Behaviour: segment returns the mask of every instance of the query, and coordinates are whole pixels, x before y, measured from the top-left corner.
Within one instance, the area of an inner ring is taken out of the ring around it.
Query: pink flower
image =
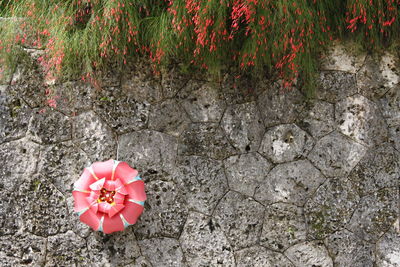
[[[104,162],[95,162],[90,167],[85,168],[81,176],[74,184],[73,196],[75,201],[74,211],[80,216],[80,220],[88,225],[95,230],[110,233],[123,230],[128,226],[136,223],[144,208],[144,202],[146,199],[146,194],[144,188],[144,183],[138,175],[138,171],[132,168],[125,162],[121,162],[110,159]]]

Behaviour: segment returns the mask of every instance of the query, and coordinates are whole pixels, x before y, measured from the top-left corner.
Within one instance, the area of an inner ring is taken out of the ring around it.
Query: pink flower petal
[[[125,207],[125,205],[121,204],[115,204],[117,205],[112,205],[109,211],[108,212],[109,217],[111,218]]]
[[[139,201],[144,201],[147,199],[144,186],[144,182],[141,180],[139,180],[125,186],[126,190],[127,189],[129,196],[129,198]]]
[[[72,192],[74,199],[74,211],[76,212],[80,212],[89,207],[89,204],[86,198],[90,195],[89,194],[78,191],[74,191]]]
[[[84,223],[88,225],[94,230],[98,230],[100,223],[101,215],[97,213],[95,213],[90,209],[87,210],[87,211],[83,213],[80,217],[80,220]]]
[[[77,189],[82,190],[89,190],[89,185],[97,181],[96,180],[87,168],[85,168],[82,174],[78,180],[74,183],[74,187]]]
[[[137,220],[139,216],[140,216],[144,209],[144,207],[136,203],[130,202],[131,201],[126,201],[125,208],[120,212],[129,224],[133,224],[136,223]]]
[[[116,168],[115,173],[114,175],[115,179],[119,179],[125,184],[130,180],[138,175],[138,171],[132,168],[125,162],[120,162]]]
[[[115,181],[116,191],[119,192],[120,194],[127,195],[128,193],[128,192],[125,188],[124,184],[122,183],[120,179],[118,179]]]
[[[103,162],[96,162],[92,164],[92,168],[95,174],[99,179],[106,178],[106,180],[110,180],[111,178],[114,162],[114,160],[110,159],[110,160]]]
[[[103,178],[93,183],[89,186],[91,190],[95,190],[100,191],[103,187],[105,183],[105,178]]]
[[[114,202],[117,204],[123,204],[125,199],[125,195],[121,194],[118,192],[117,191],[114,197]]]
[[[119,216],[115,216],[111,218],[109,216],[105,215],[104,217],[103,228],[103,232],[107,234],[118,231],[120,231],[124,230],[124,225],[121,218]]]
[[[95,213],[99,212],[98,211],[99,205],[99,203],[95,203],[95,204],[90,206],[90,209]]]

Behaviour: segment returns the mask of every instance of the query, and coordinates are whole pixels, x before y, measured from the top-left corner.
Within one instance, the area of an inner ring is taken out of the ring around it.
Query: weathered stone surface
[[[285,255],[297,266],[314,266],[329,267],[333,267],[333,263],[325,247],[321,244],[317,242],[305,242],[293,246],[289,248],[285,251]]]
[[[232,249],[221,228],[213,219],[199,213],[193,212],[189,216],[184,228],[183,232],[180,238],[181,244],[188,266],[214,266],[218,265],[225,266],[235,266],[235,261]]]
[[[231,106],[227,108],[224,115],[222,120],[221,125],[224,130],[227,137],[233,146],[242,152],[256,151],[259,146],[264,132],[264,128],[263,123],[256,105],[255,103],[245,103]]]
[[[20,185],[18,192],[18,201],[16,211],[21,220],[22,229],[30,233],[40,236],[49,236],[68,231],[68,223],[67,218],[69,215],[64,197],[43,175],[35,175]]]
[[[151,111],[149,117],[149,129],[152,129],[158,131],[175,136],[180,136],[190,123],[190,119],[188,117],[186,113],[180,106],[176,100],[167,100],[163,102],[152,106]]]
[[[151,63],[145,65],[143,62],[136,62],[131,71],[125,71],[122,77],[121,84],[121,88],[126,94],[135,99],[139,99],[146,102],[153,103],[158,101],[162,99],[162,88],[160,79],[157,78],[152,71],[150,66]]]
[[[325,244],[329,251],[333,259],[334,265],[337,266],[371,267],[375,266],[374,264],[375,260],[374,245],[370,243],[364,241],[355,236],[354,234],[346,230],[341,230],[332,234],[325,239]]]
[[[123,232],[119,232],[111,235],[106,235],[102,233],[98,232],[93,232],[87,240],[87,245],[89,257],[88,261],[94,265],[99,266],[123,266],[133,261],[141,255],[139,247],[132,229],[128,229]]]
[[[183,88],[184,88],[187,83],[190,79],[188,74],[184,74],[179,68],[179,65],[172,65],[167,67],[167,69],[161,69],[161,86],[162,84],[163,94],[164,98],[171,98],[175,97],[178,92]]]
[[[219,203],[214,212],[214,216],[216,223],[220,225],[231,245],[235,251],[239,249],[252,246],[258,243],[262,227],[262,224],[264,216],[264,207],[259,203],[250,198],[235,192],[229,191]]]
[[[187,201],[187,206],[191,209],[210,215],[214,209],[217,203],[228,190],[227,180],[225,176],[222,163],[218,161],[206,158],[195,156],[191,156],[187,157],[183,157],[178,164],[178,169],[175,178],[182,191],[184,197]]]
[[[57,104],[55,109],[69,116],[73,116],[75,114],[91,110],[93,105],[93,101],[96,93],[95,88],[88,83],[86,83],[79,81],[72,82],[66,82],[55,86],[53,93],[57,96]]]
[[[178,238],[180,236],[188,214],[188,207],[181,191],[178,185],[171,181],[153,180],[146,183],[147,199],[145,203],[145,209],[139,220],[135,226],[135,232],[138,238],[138,239],[165,236]]]
[[[233,146],[229,143],[222,130],[217,123],[192,123],[186,131],[182,134],[182,138],[181,142],[179,146],[179,155],[193,155],[206,156],[210,157],[214,159],[224,159],[235,154],[235,150]]]
[[[379,106],[383,116],[386,120],[389,127],[400,126],[400,84],[398,87],[388,91],[385,95],[384,97],[379,100]]]
[[[303,108],[303,97],[301,93],[295,88],[285,89],[280,88],[278,84],[276,83],[271,86],[272,87],[267,89],[259,96],[257,100],[260,111],[266,127],[274,126],[279,124],[288,123],[293,123],[296,119]]]
[[[311,149],[314,142],[313,141],[311,136],[294,124],[286,124],[277,126],[270,129],[265,133],[259,152],[269,159],[275,163],[282,163],[292,161],[306,155]]]
[[[319,185],[323,183],[325,179],[321,173],[307,160],[300,160],[298,161],[282,164],[281,164],[272,169],[263,183],[256,189],[255,198],[261,202],[268,204],[279,202],[291,203],[297,205],[302,206],[305,202],[313,193]]]
[[[74,143],[81,149],[94,161],[102,161],[106,160],[110,158],[115,158],[116,154],[117,146],[116,141],[116,137],[109,127],[93,112],[82,113],[82,114],[73,118],[73,123],[74,131],[73,133]]]
[[[380,66],[379,68],[382,73],[382,76],[384,80],[385,81],[384,86],[388,88],[394,88],[398,85],[400,84],[400,74],[398,70],[398,64],[400,63],[398,59],[395,55],[388,52],[386,52],[382,57],[380,62]]]
[[[327,102],[316,100],[307,107],[301,115],[297,124],[309,133],[315,138],[320,138],[332,132],[335,128],[334,109],[334,105]]]
[[[376,250],[377,248],[377,266],[382,267],[396,267],[400,266],[400,238],[399,223],[398,219],[396,222],[390,229],[377,243]]]
[[[150,104],[145,101],[140,101],[128,95],[118,87],[110,87],[102,89],[95,99],[94,110],[108,125],[118,133],[121,134],[131,131],[143,129],[147,126]]]
[[[76,265],[81,266],[90,263],[88,252],[85,239],[82,238],[76,235],[71,231],[61,234],[49,237],[47,244],[48,249],[46,255],[46,262],[45,266],[71,266]]]
[[[390,144],[386,143],[374,149],[370,149],[364,157],[352,171],[348,176],[349,180],[353,183],[354,191],[363,196],[383,188],[399,186],[400,160],[400,153],[395,150]]]
[[[255,247],[248,248],[235,252],[236,264],[237,267],[274,267],[278,266],[283,267],[295,267],[286,257],[279,253],[267,250],[266,248],[259,246],[253,246]]]
[[[21,99],[16,97],[12,97],[6,94],[8,90],[0,91],[0,144],[7,141],[13,140],[24,137],[26,133],[29,121],[32,111]]]
[[[92,160],[78,147],[71,142],[65,142],[57,144],[43,147],[40,156],[38,164],[38,171],[44,175],[65,195],[70,194],[73,188],[73,184],[79,178],[85,167],[91,166]]]
[[[374,242],[390,228],[398,217],[399,201],[398,188],[385,188],[371,194],[362,198],[358,206],[346,228],[355,233],[358,237],[370,242]]]
[[[384,95],[388,90],[388,88],[384,86],[384,79],[381,72],[379,68],[379,59],[377,55],[370,55],[366,57],[365,62],[361,69],[356,73],[358,91],[364,96],[372,100],[378,99]]]
[[[325,72],[321,72],[319,79],[319,87],[317,90],[317,99],[324,100],[329,102],[334,103],[341,100],[346,97],[354,95],[357,91],[357,87],[356,78],[355,74],[345,72],[337,71],[329,71]]]
[[[20,214],[16,215],[16,208],[19,201],[18,194],[18,188],[23,181],[27,181],[35,173],[39,154],[39,146],[24,139],[0,145],[0,160],[2,163],[0,166],[0,236],[12,234],[16,233],[20,227],[21,219]]]
[[[169,267],[167,266],[175,267],[186,266],[184,263],[183,253],[177,240],[170,238],[155,238],[151,239],[148,239],[140,241],[139,244],[143,253],[150,261],[153,266],[162,266]]]
[[[344,134],[357,141],[369,146],[377,145],[388,139],[387,138],[387,127],[375,103],[360,95],[354,95],[356,96],[349,97],[337,103],[335,107],[336,121],[340,131]]]
[[[119,138],[119,159],[126,162],[131,163],[131,166],[139,170],[140,173],[150,170],[158,172],[163,171],[170,173],[175,169],[175,163],[177,152],[177,142],[176,138],[170,136],[159,132],[146,130],[140,131],[123,135]]]
[[[261,237],[261,245],[276,251],[276,250],[283,251],[295,244],[306,240],[306,226],[304,218],[303,209],[290,204],[280,203],[276,203],[267,207],[265,211],[265,215]]]
[[[256,100],[258,95],[263,91],[263,87],[257,84],[254,79],[245,74],[243,75],[236,75],[232,73],[227,73],[223,78],[221,84],[223,94],[225,101],[229,104],[241,104],[254,101]],[[266,83],[269,81],[262,81],[261,83]]]
[[[36,110],[31,118],[29,122],[28,131],[29,138],[34,141],[40,143],[45,144],[49,144],[56,143],[64,141],[71,140],[72,136],[72,127],[70,119],[66,116],[56,111],[52,110],[48,110],[44,113],[40,113],[39,110]]]
[[[217,84],[200,82],[191,80],[193,81],[189,81],[179,94],[178,96],[182,99],[182,105],[188,114],[190,118],[193,122],[219,122],[223,114],[226,105],[221,94],[221,91]]]
[[[230,189],[237,191],[245,195],[249,196],[253,196],[256,188],[265,178],[272,166],[270,162],[257,153],[248,153],[230,157],[224,161],[225,171]]]
[[[44,265],[46,252],[46,240],[45,238],[27,234],[25,233],[19,233],[12,237],[8,236],[0,236],[0,259],[1,265],[5,267],[24,266],[35,266]]]
[[[320,187],[318,189],[313,197],[309,200],[307,202],[304,208],[305,216],[308,226],[308,231],[312,238],[317,239],[323,238],[327,235],[336,231],[349,222],[354,211],[360,199],[359,195],[354,190],[351,183],[347,180],[342,178],[337,178],[333,179],[329,179]]]
[[[400,125],[398,126],[390,127],[389,130],[389,141],[394,144],[394,147],[398,150],[396,151],[400,151]]]
[[[334,132],[319,140],[309,154],[308,157],[312,163],[322,171],[327,177],[342,177],[348,174],[366,153],[366,148],[360,144],[347,138],[341,134],[336,132]]]
[[[361,53],[357,50],[357,46],[351,43],[345,44],[335,43],[332,47],[329,48],[328,52],[322,59],[321,66],[323,70],[329,70],[342,71],[346,72],[355,73],[361,68],[364,63],[366,57],[366,53]]]

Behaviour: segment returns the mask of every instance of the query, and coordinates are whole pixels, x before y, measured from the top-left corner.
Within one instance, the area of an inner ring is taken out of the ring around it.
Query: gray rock
[[[68,218],[69,214],[65,200],[64,195],[59,192],[54,185],[51,184],[47,178],[41,175],[35,175],[28,181],[23,182],[19,187],[17,199],[18,199],[17,205],[15,208],[16,212],[21,220],[22,228],[23,230],[36,235],[44,237],[61,233],[66,232],[69,228]]]
[[[182,99],[182,105],[188,114],[190,118],[193,122],[219,122],[223,114],[226,105],[221,94],[221,91],[217,84],[211,83],[207,83],[191,80],[186,85],[178,95],[178,97]]]
[[[340,230],[330,235],[325,239],[325,243],[333,259],[335,266],[370,267],[374,267],[375,258],[374,245],[364,241],[358,238],[352,233],[346,230]]]
[[[386,120],[389,127],[400,126],[400,87],[397,87],[390,90],[379,100],[378,104],[382,113],[383,116]]]
[[[256,105],[255,103],[245,103],[231,106],[227,108],[224,115],[222,120],[221,125],[224,130],[227,137],[231,144],[241,152],[257,151],[261,141],[264,132],[264,128],[263,123]]]
[[[94,87],[90,84],[79,81],[72,82],[65,82],[54,87],[54,93],[57,97],[57,105],[55,109],[61,112],[70,116],[87,111],[91,110],[93,106],[93,100],[95,96],[96,92]]]
[[[333,70],[347,72],[351,73],[355,73],[361,68],[364,63],[366,57],[366,53],[360,53],[360,47],[353,42],[347,42],[343,43],[335,42],[332,46],[327,49],[327,54],[323,55],[321,59],[321,70]]]
[[[239,249],[252,246],[258,243],[262,227],[262,224],[264,216],[264,207],[260,204],[252,199],[235,192],[229,191],[218,204],[214,212],[214,216],[216,223],[220,225],[231,245],[235,251]]]
[[[354,94],[357,93],[357,83],[355,74],[339,71],[324,71],[320,73],[319,82],[319,87],[317,90],[317,99],[324,100],[329,102],[334,103]]]
[[[146,130],[140,131],[123,135],[119,139],[119,159],[128,162],[133,167],[139,170],[140,173],[150,170],[153,172],[159,172],[164,171],[171,174],[175,167],[175,163],[177,152],[177,146],[178,146],[176,138],[170,136],[159,132]]]
[[[36,171],[36,169],[39,153],[39,146],[24,139],[0,145],[0,161],[4,163],[0,165],[0,236],[13,234],[17,232],[20,227],[21,221],[21,216],[16,211],[20,201],[18,195],[18,188],[22,182],[29,180]]]
[[[384,87],[385,81],[380,70],[379,61],[378,57],[375,55],[370,55],[366,57],[364,64],[360,70],[356,73],[357,85],[359,92],[364,96],[372,100],[381,98],[390,88]]]
[[[72,126],[69,118],[59,112],[52,110],[47,110],[43,113],[40,113],[37,109],[31,118],[29,122],[28,131],[29,138],[33,141],[43,144],[51,144],[66,141],[72,139]]]
[[[182,138],[181,142],[179,146],[179,155],[190,155],[207,156],[212,158],[221,160],[235,154],[235,150],[233,146],[229,143],[222,130],[217,123],[192,123],[186,131],[182,134]]]
[[[179,238],[186,220],[188,213],[188,206],[178,185],[171,181],[153,180],[146,183],[146,187],[147,199],[145,203],[145,209],[143,213],[134,228],[138,239],[143,239],[147,238],[165,236]],[[161,179],[165,179],[165,175],[159,178]]]
[[[361,238],[369,242],[376,242],[384,233],[388,231],[398,217],[399,201],[398,188],[385,188],[371,194],[362,198],[358,206],[346,228],[355,233],[357,237]]]
[[[276,251],[283,251],[295,244],[306,240],[307,235],[305,222],[304,218],[303,209],[290,204],[280,203],[270,205],[266,208],[261,239],[261,245]]]
[[[296,119],[303,108],[303,97],[301,93],[295,88],[285,89],[280,88],[278,84],[276,83],[264,91],[258,98],[257,102],[263,119],[266,127],[274,126],[280,124],[289,123],[293,123]]]
[[[289,248],[285,251],[285,255],[297,266],[312,266],[329,267],[333,267],[333,263],[326,248],[321,244],[317,242],[305,242],[293,246]]]
[[[315,138],[320,138],[332,132],[335,128],[334,109],[334,105],[330,103],[322,101],[317,100],[309,105],[301,115],[297,124],[312,135]]]
[[[125,265],[127,267],[152,267],[152,266],[149,260],[143,256],[141,256],[139,257],[129,264]]]
[[[24,233],[18,233],[12,237],[8,236],[0,236],[0,261],[4,267],[9,266],[35,266],[44,265],[46,252],[46,238],[41,237]]]
[[[153,266],[163,266],[167,267],[168,266],[175,267],[186,266],[184,263],[183,253],[177,240],[170,238],[155,238],[151,239],[148,239],[140,241],[139,244],[143,253],[150,261]]]
[[[144,129],[147,125],[150,107],[149,103],[144,101],[140,101],[128,95],[118,87],[109,87],[107,88],[103,88],[98,94],[95,99],[94,111],[113,129],[119,134],[121,134],[136,130]]]
[[[152,103],[162,100],[162,90],[161,81],[154,74],[154,73],[150,67],[150,64],[143,64],[144,60],[140,62],[136,62],[131,71],[124,71],[123,76],[122,74],[121,88],[126,94],[135,99],[139,99],[147,102]]]
[[[396,222],[384,236],[378,241],[376,246],[377,254],[377,266],[382,267],[396,267],[400,266],[400,240],[399,221],[397,220]]]
[[[178,169],[176,175],[176,180],[181,189],[186,200],[189,208],[210,215],[218,202],[228,190],[227,180],[224,173],[222,162],[197,156],[182,157],[178,164]]]
[[[88,237],[87,241],[87,245],[89,257],[89,262],[98,266],[122,266],[128,264],[134,260],[140,257],[141,253],[137,242],[134,234],[130,228],[122,232],[118,232],[111,235],[106,235],[102,233],[98,232],[94,232]]]
[[[73,118],[73,122],[74,130],[73,134],[74,142],[76,146],[83,150],[93,161],[104,161],[108,159],[116,157],[117,144],[116,143],[116,137],[112,131],[107,124],[102,121],[94,112],[90,111],[82,114]]]
[[[65,142],[57,144],[43,147],[38,164],[38,171],[44,175],[64,194],[70,194],[73,188],[73,184],[79,178],[85,167],[90,166],[92,162],[86,154],[71,142]]]
[[[389,141],[394,144],[394,147],[398,150],[396,151],[400,151],[400,125],[398,126],[390,127],[389,130]]]
[[[294,124],[286,124],[277,126],[270,129],[265,133],[259,152],[270,160],[275,163],[282,163],[292,161],[306,155],[311,149],[314,143],[311,136]]]
[[[366,153],[366,148],[360,144],[347,138],[341,134],[336,132],[334,132],[319,140],[311,152],[309,153],[308,157],[312,163],[322,171],[322,173],[329,177],[342,177],[348,174]]]
[[[230,189],[237,191],[245,195],[249,196],[253,196],[256,188],[265,178],[272,166],[270,162],[257,153],[248,153],[230,157],[224,161],[225,171]]]
[[[318,189],[311,199],[308,200],[304,208],[305,216],[308,225],[309,235],[315,239],[321,239],[338,230],[350,221],[352,215],[360,199],[359,195],[354,190],[351,183],[347,180],[342,178],[335,178],[333,179],[329,179],[320,187]]]
[[[184,228],[183,232],[180,238],[181,246],[188,264],[188,266],[235,266],[235,261],[233,252],[231,247],[221,228],[213,219],[199,213],[193,212],[189,216]]]
[[[183,88],[185,87],[185,86],[189,80],[189,74],[185,73],[181,71],[178,65],[173,66],[172,64],[165,69],[161,69],[161,83],[163,90],[163,96],[166,98],[171,98],[175,97],[178,92]]]
[[[259,246],[253,246],[255,247],[246,248],[242,250],[235,252],[235,256],[237,265],[235,266],[242,267],[295,267],[286,257],[279,253],[267,250],[263,247]]]
[[[298,161],[282,164],[281,164],[272,169],[265,180],[256,191],[255,195],[255,199],[266,204],[269,204],[279,202],[291,203],[300,206],[304,205],[305,201],[312,195],[319,185],[323,183],[325,179],[321,173],[307,160],[300,160]]]
[[[344,134],[357,141],[369,146],[377,145],[388,139],[387,138],[387,127],[375,103],[360,95],[354,95],[356,96],[349,97],[337,103],[335,107],[336,117],[336,121],[340,131]]]
[[[152,129],[158,131],[175,136],[180,136],[190,123],[190,119],[188,117],[186,113],[180,106],[176,100],[171,99],[157,104],[152,106],[151,111],[149,117],[149,129]]]
[[[245,74],[243,75],[236,75],[232,73],[226,73],[222,79],[221,85],[224,98],[228,104],[241,104],[251,102],[256,100],[258,95],[263,91],[263,87],[258,85],[253,77],[250,77]],[[268,83],[266,80],[262,82]]]
[[[351,172],[348,177],[352,183],[355,191],[363,196],[383,188],[399,186],[400,160],[400,153],[395,150],[390,144],[386,143],[374,149],[370,149],[364,157]]]
[[[76,235],[71,231],[67,232],[62,234],[51,236],[48,238],[47,245],[48,249],[46,255],[46,262],[45,266],[71,266],[76,265],[80,266],[90,264],[88,252],[85,239],[82,238]],[[94,263],[100,265],[99,263]]]
[[[32,110],[24,103],[22,99],[15,97],[8,96],[6,93],[2,94],[0,89],[0,144],[4,142],[18,139],[24,137],[26,133],[30,117],[32,114]],[[7,92],[7,90],[4,91]]]

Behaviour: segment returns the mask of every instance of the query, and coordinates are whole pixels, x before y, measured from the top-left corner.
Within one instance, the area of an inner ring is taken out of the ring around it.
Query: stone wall
[[[3,79],[0,89],[0,261],[2,266],[302,266],[400,266],[399,206],[400,147],[400,126],[399,69],[390,53],[379,56],[353,55],[338,44],[323,60],[319,88],[315,98],[308,101],[296,87],[286,92],[278,84],[267,80],[254,82],[227,75],[217,82],[201,77],[189,77],[171,68],[158,77],[153,77],[146,61],[135,64],[121,76],[108,72],[99,90],[76,80],[46,87],[38,68],[21,65],[9,79]],[[139,222],[120,233],[108,235],[90,230],[73,212],[72,186],[84,168],[95,161],[102,161],[110,158],[125,161],[138,169],[146,184],[148,199]],[[49,97],[56,98],[58,107],[50,108],[45,104]],[[53,93],[45,95],[45,88],[51,88]],[[38,51],[28,51],[34,59]]]

